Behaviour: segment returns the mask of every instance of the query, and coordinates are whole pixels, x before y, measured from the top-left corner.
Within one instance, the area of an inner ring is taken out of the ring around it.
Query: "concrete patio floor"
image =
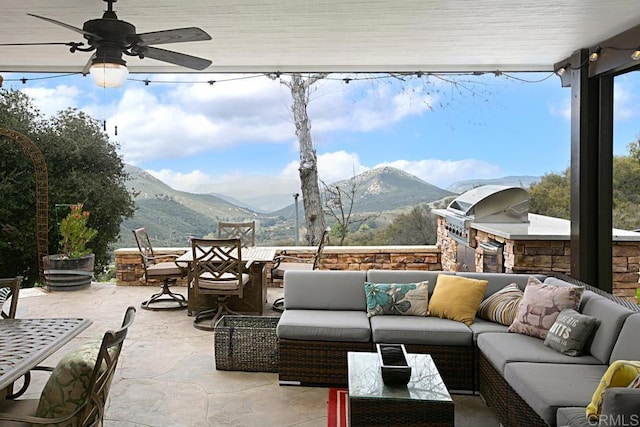
[[[86,341],[100,336],[108,329],[115,329],[120,326],[126,307],[131,305],[137,308],[137,316],[128,334],[111,390],[106,412],[105,427],[160,426],[284,426],[326,427],[328,388],[279,386],[277,374],[222,371],[216,371],[213,353],[213,333],[195,329],[185,310],[173,311],[149,311],[140,309],[140,303],[160,288],[140,286],[118,286],[108,283],[93,283],[87,290],[48,293],[40,289],[28,289],[21,292],[17,317],[27,318],[50,317],[82,317],[92,319],[94,324],[44,363],[53,366],[66,353]],[[478,396],[455,395],[456,426],[498,426],[499,422]],[[280,288],[269,288],[265,315],[279,315],[270,309],[272,301],[283,294]],[[37,372],[30,388],[34,393],[25,397],[37,398],[46,378]],[[174,291],[186,294],[186,288],[176,287]]]

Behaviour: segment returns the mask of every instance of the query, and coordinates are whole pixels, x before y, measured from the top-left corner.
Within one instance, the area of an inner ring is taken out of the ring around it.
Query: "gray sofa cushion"
[[[507,382],[534,411],[546,422],[552,426],[556,424],[556,412],[558,408],[567,407],[585,407],[591,400],[593,394],[599,383],[602,376],[607,369],[607,365],[578,365],[535,363],[523,363],[517,362],[507,364],[504,371],[504,377]]]
[[[526,286],[528,279],[531,275],[529,274],[505,273],[483,273],[463,272],[459,272],[455,275],[476,279],[487,280],[488,284],[486,295],[485,297],[491,295],[499,290],[512,283],[517,283],[520,289],[523,290]],[[546,276],[542,275],[533,275],[540,280],[544,280]]]
[[[469,327],[473,334],[473,340],[475,344],[479,335],[486,332],[499,332],[506,333],[508,328],[509,327],[493,322],[492,322],[476,317],[473,324]]]
[[[608,364],[612,350],[625,321],[632,311],[610,300],[600,296],[593,296],[586,302],[582,308],[582,313],[597,318],[599,322],[594,334],[590,345],[588,349],[590,354],[599,359],[601,363]]]
[[[516,333],[484,333],[479,335],[477,342],[478,347],[487,358],[498,371],[504,374],[505,366],[513,362],[535,362],[543,364],[573,364],[598,365],[602,363],[596,358],[590,355],[573,357],[562,354],[544,345],[544,341],[538,338]]]
[[[364,287],[366,276],[366,271],[315,271],[286,271],[284,278],[284,297],[286,309],[329,310],[357,310],[366,311],[366,297]]]
[[[567,407],[563,408],[558,408],[556,415],[556,423],[558,427],[597,427],[594,425],[589,423],[585,415],[585,407]]]
[[[367,281],[373,283],[415,283],[425,281],[429,281],[429,296],[433,292],[438,274],[454,274],[449,272],[433,271],[398,270],[367,270]]]
[[[470,328],[461,322],[432,317],[412,316],[377,316],[370,318],[373,341],[377,343],[397,343],[431,345],[472,346],[472,333]]]
[[[617,420],[618,425],[629,426],[640,425],[640,389],[617,387],[606,390],[604,396],[603,401],[602,414],[600,418],[601,427],[606,422],[610,425],[614,425],[612,420]]]
[[[370,342],[371,336],[369,321],[365,312],[355,311],[305,310],[286,309],[281,315],[276,330],[277,336],[283,339],[352,342]]]
[[[610,363],[611,363],[617,360],[640,360],[640,340],[638,336],[640,332],[640,312],[627,317],[621,330],[610,357]]]

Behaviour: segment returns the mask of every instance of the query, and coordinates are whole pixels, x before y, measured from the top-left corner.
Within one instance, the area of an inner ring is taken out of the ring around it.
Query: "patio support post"
[[[571,186],[571,276],[605,290],[611,291],[612,285],[612,163],[613,77],[589,78],[587,68],[589,51],[583,49],[572,54],[571,97],[571,166],[570,170]]]

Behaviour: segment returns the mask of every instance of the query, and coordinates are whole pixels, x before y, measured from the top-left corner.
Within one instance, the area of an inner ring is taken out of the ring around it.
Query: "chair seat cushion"
[[[285,262],[281,263],[274,269],[272,274],[278,277],[283,277],[286,271],[294,270],[299,271],[309,270],[309,271],[313,270],[313,263]]]
[[[180,276],[182,273],[182,269],[173,262],[161,262],[147,267],[147,276],[151,278],[159,276]]]
[[[326,310],[308,310],[288,309],[283,312],[277,326],[277,331],[278,338],[296,340],[354,342],[369,342],[371,337],[368,317],[364,311]]]
[[[214,280],[212,275],[209,273],[204,273],[200,278],[198,282],[199,287],[203,289],[212,290],[230,291],[239,289],[239,284],[234,275],[230,274],[227,275],[225,274],[221,276],[221,280]],[[242,286],[246,285],[249,281],[249,275],[244,273],[242,275]],[[225,276],[229,280],[224,280]]]

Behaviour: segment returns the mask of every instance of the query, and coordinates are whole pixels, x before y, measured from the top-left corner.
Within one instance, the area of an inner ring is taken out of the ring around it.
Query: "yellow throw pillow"
[[[640,373],[640,361],[635,361],[617,360],[610,365],[601,380],[593,395],[592,399],[586,409],[586,416],[589,421],[597,423],[602,410],[603,399],[605,391],[611,387],[628,387]]]
[[[435,317],[443,318],[462,322],[469,326],[473,323],[478,308],[483,299],[487,289],[488,281],[474,279],[458,276],[441,274],[443,275],[438,275],[435,287],[429,302],[429,315]]]

